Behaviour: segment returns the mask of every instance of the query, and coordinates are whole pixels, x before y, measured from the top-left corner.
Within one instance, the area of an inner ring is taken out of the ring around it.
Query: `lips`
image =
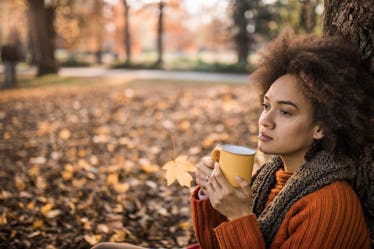
[[[259,139],[260,140],[264,142],[270,141],[274,139],[273,138],[262,132],[260,132],[258,137]]]

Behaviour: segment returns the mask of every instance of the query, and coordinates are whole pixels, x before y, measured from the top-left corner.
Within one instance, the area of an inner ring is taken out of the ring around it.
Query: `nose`
[[[262,126],[268,129],[273,129],[275,128],[275,124],[274,120],[273,113],[271,110],[267,111],[264,110],[261,114],[259,120],[259,124],[260,128]]]

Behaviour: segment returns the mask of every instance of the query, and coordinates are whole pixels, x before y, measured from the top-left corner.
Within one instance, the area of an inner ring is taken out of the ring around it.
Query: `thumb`
[[[243,192],[246,196],[251,197],[252,195],[252,191],[248,182],[242,179],[241,177],[237,176],[235,178],[236,181],[239,185]]]

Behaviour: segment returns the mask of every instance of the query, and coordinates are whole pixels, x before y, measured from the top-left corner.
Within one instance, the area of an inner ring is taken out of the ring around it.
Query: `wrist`
[[[205,194],[203,190],[203,189],[200,188],[198,192],[198,199],[201,200],[205,200],[209,199],[208,195]]]
[[[249,209],[242,210],[242,211],[237,213],[237,214],[232,215],[229,217],[226,218],[230,221],[232,221],[236,219],[243,218],[241,217],[249,216],[253,214],[253,212],[252,208],[247,208]]]

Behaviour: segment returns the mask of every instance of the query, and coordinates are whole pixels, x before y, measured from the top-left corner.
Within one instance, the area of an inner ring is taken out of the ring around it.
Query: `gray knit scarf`
[[[283,188],[268,206],[264,208],[271,190],[274,186],[276,181],[276,172],[283,167],[283,163],[280,157],[276,156],[271,160],[259,169],[257,173],[253,176],[252,186],[254,197],[253,210],[257,217],[258,222],[267,246],[269,246],[280,226],[288,210],[300,199],[310,193],[314,192],[323,187],[338,180],[349,180],[353,178],[355,174],[352,166],[349,162],[335,160],[332,156],[322,151],[315,154],[316,155],[291,176]]]

